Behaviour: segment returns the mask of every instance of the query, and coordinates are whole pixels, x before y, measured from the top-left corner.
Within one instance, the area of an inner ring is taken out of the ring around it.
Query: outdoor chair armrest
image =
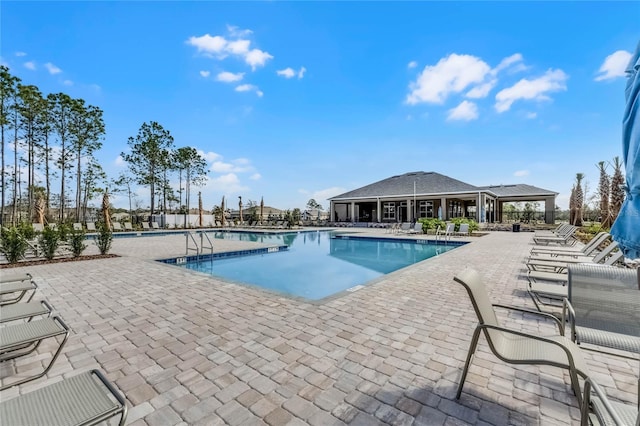
[[[570,324],[571,334],[571,338],[573,342],[576,338],[575,327],[575,311],[568,298],[563,298],[562,316],[561,317],[562,322],[564,325],[568,321]]]
[[[535,315],[545,317],[543,318],[551,319],[555,322],[558,327],[560,335],[564,336],[564,328],[563,326],[564,322],[562,322],[555,316],[547,312],[543,312],[526,308],[518,307],[510,305],[492,304],[493,307],[501,308]]]
[[[599,385],[590,378],[586,378],[584,384],[584,395],[582,399],[581,410],[581,426],[587,426],[590,424],[589,419],[589,410],[591,395],[591,390],[593,390],[606,410],[608,414],[614,421],[616,425],[621,425],[625,424],[611,404],[606,395]]]

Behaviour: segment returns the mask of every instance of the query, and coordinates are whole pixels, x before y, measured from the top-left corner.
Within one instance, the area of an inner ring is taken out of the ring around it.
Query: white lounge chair
[[[112,417],[120,415],[119,425],[123,426],[127,416],[127,408],[125,399],[98,370],[91,370],[38,389],[11,399],[3,400],[0,404],[0,424],[5,425],[81,425],[86,426],[99,424]]]
[[[86,222],[86,227],[88,232],[96,232],[97,230],[94,222]]]

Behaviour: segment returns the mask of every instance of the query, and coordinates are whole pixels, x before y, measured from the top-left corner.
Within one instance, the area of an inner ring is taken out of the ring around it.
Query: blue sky
[[[526,183],[559,192],[558,205],[565,209],[576,172],[585,173],[591,194],[598,184],[597,162],[621,156],[621,121],[624,104],[624,67],[640,38],[640,2],[107,2],[1,2],[1,61],[26,84],[35,84],[45,93],[64,92],[103,109],[107,132],[98,157],[111,178],[125,167],[118,155],[143,122],[156,121],[173,134],[176,146],[192,146],[202,151],[210,166],[209,182],[201,189],[206,209],[218,204],[222,196],[258,201],[280,208],[303,208],[311,197],[328,209],[327,198],[397,174],[414,171],[435,171],[475,185]],[[148,189],[137,191],[143,207],[149,204]],[[126,206],[124,198],[117,197],[114,204]]]

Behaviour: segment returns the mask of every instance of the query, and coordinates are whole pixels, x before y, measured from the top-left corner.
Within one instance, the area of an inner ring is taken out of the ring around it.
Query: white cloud
[[[516,67],[511,67],[519,70],[523,69],[523,65],[519,63],[523,62],[523,56],[519,52],[503,59],[492,71],[492,75],[497,75],[499,72],[508,68],[515,64],[520,64]]]
[[[624,77],[627,65],[628,65],[631,59],[631,53],[623,50],[619,50],[606,57],[604,62],[599,69],[599,75],[595,77],[595,81],[600,81],[614,79],[620,77]]]
[[[302,67],[297,71],[296,71],[290,67],[284,69],[276,71],[276,74],[285,78],[289,79],[297,76],[300,80],[304,75],[306,71],[306,67]]]
[[[73,81],[67,79],[67,80],[62,81],[64,82],[62,83],[67,86],[73,86]]]
[[[210,152],[205,152],[201,150],[198,150],[199,155],[203,157],[208,163],[211,163],[218,160],[222,158],[222,156],[221,155],[214,152],[208,151]]]
[[[527,176],[530,174],[529,170],[519,170],[513,173],[515,174],[512,174],[516,177],[520,177]]]
[[[241,30],[238,26],[227,25],[227,30],[230,35],[234,37],[242,37],[247,36],[253,33],[254,32],[248,29]]]
[[[244,85],[240,85],[235,88],[236,91],[241,92],[250,91],[256,89],[256,86],[249,84],[242,84]]]
[[[23,57],[27,55],[27,53],[19,51],[15,53],[15,56],[19,57]]]
[[[537,117],[537,113],[535,112],[530,112],[525,115],[525,117],[528,119],[535,119]]]
[[[51,75],[57,74],[62,72],[63,71],[52,63],[51,62],[47,62],[44,66],[48,71]]]
[[[477,106],[475,103],[465,100],[458,105],[458,106],[454,108],[449,110],[447,118],[448,121],[459,120],[469,121],[477,119],[479,115]]]
[[[477,86],[468,91],[465,96],[469,98],[475,99],[482,98],[486,97],[489,93],[495,86],[498,80],[494,79],[490,81]]]
[[[251,41],[244,38],[252,33],[250,30],[240,30],[236,27],[230,26],[226,26],[232,40],[219,35],[213,36],[207,34],[198,37],[192,36],[187,40],[187,44],[194,46],[199,53],[222,60],[228,56],[232,55],[241,59],[250,66],[254,72],[257,67],[264,66],[269,59],[273,59],[273,56],[267,52],[256,48],[251,49]]]
[[[224,51],[227,44],[227,40],[223,37],[219,36],[213,36],[206,34],[200,37],[195,37],[193,36],[188,39],[187,43],[197,48],[197,51],[200,52],[211,55],[222,56],[222,57],[226,56]]]
[[[34,61],[29,61],[24,63],[25,68],[29,69],[30,70],[34,70],[36,69],[36,65]]]
[[[249,177],[249,179],[254,180],[260,180],[262,177],[260,173],[255,173]]]
[[[465,97],[473,99],[485,98],[498,82],[497,75],[504,70],[515,71],[527,68],[522,64],[523,59],[521,54],[517,53],[503,59],[495,68],[491,68],[486,62],[475,56],[463,54],[452,54],[439,60],[437,64],[432,66],[426,66],[418,76],[415,82],[411,82],[409,87],[410,92],[406,99],[406,103],[413,105],[420,103],[431,103],[442,104],[452,94],[460,93],[466,90]],[[412,61],[408,64],[409,68],[417,66],[417,61]]]
[[[296,74],[294,70],[291,68],[289,67],[282,70],[278,70],[276,71],[277,75],[282,76],[288,79],[294,77]]]
[[[216,76],[216,80],[222,82],[234,82],[242,80],[244,76],[244,73],[234,73],[223,71],[225,72],[221,72]]]
[[[255,92],[258,97],[262,97],[264,93],[256,86],[251,84],[243,84],[236,87],[234,91],[243,92],[255,91]]]
[[[217,173],[245,173],[254,171],[254,168],[251,164],[249,160],[242,158],[234,160],[230,162],[223,162],[221,157],[211,164],[210,170]]]
[[[550,99],[547,93],[567,90],[565,83],[569,76],[559,69],[555,70],[550,69],[542,76],[531,80],[527,79],[522,79],[512,86],[502,90],[496,94],[496,100],[495,109],[500,113],[504,112],[509,110],[514,102],[518,100],[534,100],[541,101]]]
[[[120,167],[124,166],[126,164],[122,156],[120,155],[118,155],[115,160],[114,162],[115,166]]]
[[[255,70],[257,66],[264,66],[267,60],[272,59],[274,57],[267,52],[257,49],[253,49],[245,55],[245,62],[251,66],[252,70]]]
[[[232,173],[228,173],[217,177],[209,177],[207,184],[207,187],[214,189],[219,192],[226,193],[236,193],[242,191],[246,191],[250,188],[241,184],[240,180],[236,174]]]
[[[415,61],[410,61],[407,66],[410,69],[417,67],[418,63]]]
[[[203,77],[206,78],[210,76],[210,71],[202,70],[198,73]]]
[[[469,86],[473,84],[482,83],[490,69],[489,65],[480,59],[470,55],[464,55],[452,54],[443,58],[434,66],[426,66],[415,82],[410,83],[410,93],[407,97],[406,102],[411,105],[425,102],[442,104],[451,93],[458,93],[464,90]]]

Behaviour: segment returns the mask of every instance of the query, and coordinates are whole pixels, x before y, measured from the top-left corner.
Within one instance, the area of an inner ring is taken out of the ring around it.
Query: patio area
[[[180,235],[114,239],[111,252],[122,257],[12,269],[1,272],[30,272],[39,287],[34,300],[47,299],[73,331],[62,353],[47,377],[3,392],[3,400],[93,368],[101,369],[126,397],[129,406],[128,425],[293,425],[298,424],[415,425],[556,425],[579,424],[580,411],[572,392],[568,373],[558,368],[505,364],[492,354],[482,336],[460,400],[454,397],[477,319],[465,290],[451,278],[464,267],[479,270],[495,302],[535,308],[526,293],[526,267],[523,262],[532,247],[532,233],[490,232],[486,236],[467,238],[472,243],[387,275],[357,291],[322,303],[310,303],[156,262],[151,259],[185,255],[185,237]],[[583,351],[594,378],[612,398],[631,404],[637,402],[638,361]],[[554,334],[554,324],[512,313],[504,320],[524,331]],[[20,376],[40,367],[43,356],[33,354],[10,365]],[[221,252],[263,246],[257,243],[214,240],[215,250]],[[391,237],[382,229],[352,228],[339,231]],[[98,253],[92,242],[85,254]],[[38,352],[47,352],[51,347],[43,345]],[[5,365],[1,375],[10,373]]]

